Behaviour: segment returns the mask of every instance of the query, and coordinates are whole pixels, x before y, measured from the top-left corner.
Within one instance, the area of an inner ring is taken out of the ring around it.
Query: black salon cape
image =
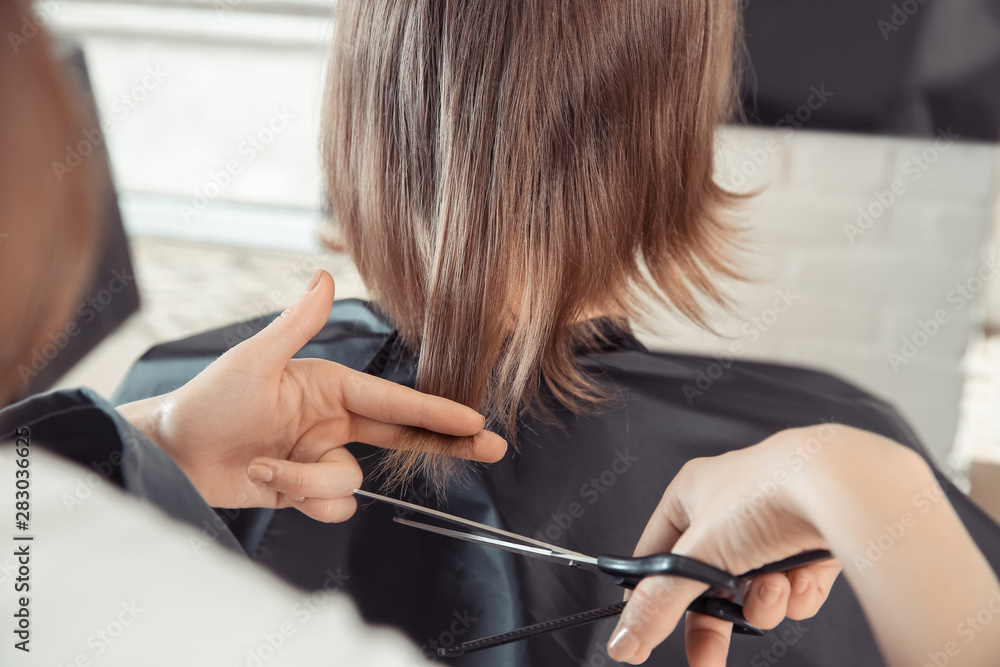
[[[474,470],[467,486],[453,485],[445,501],[430,496],[419,482],[407,499],[593,555],[630,554],[666,486],[686,461],[750,446],[783,429],[826,422],[843,423],[884,435],[924,453],[913,433],[892,407],[827,374],[774,365],[738,362],[720,375],[709,358],[648,352],[628,333],[611,334],[602,351],[584,354],[584,365],[619,396],[602,413],[589,417],[560,412],[561,428],[524,421],[518,433],[520,452],[509,451],[502,462]],[[230,523],[232,533],[253,560],[306,590],[341,588],[353,597],[367,620],[400,628],[431,656],[436,648],[615,603],[623,592],[603,579],[584,572],[430,534],[392,522],[394,508],[364,503],[355,517],[340,526],[318,523],[293,509],[241,511]],[[149,497],[149,486],[177,485],[177,497],[158,491],[152,499],[171,513],[205,530],[217,518],[206,505],[199,510],[183,473],[112,414],[104,404],[90,393],[64,392],[36,398],[0,412],[0,436],[31,417],[36,424],[50,423],[46,436],[62,436],[63,453],[84,447],[100,458],[99,448],[120,446],[115,431],[142,443],[132,447],[148,455],[133,456],[119,483]],[[867,621],[842,576],[819,615],[805,622],[786,621],[763,638],[734,636],[728,664],[756,667],[778,664],[814,667],[883,665]],[[405,384],[413,384],[414,362],[400,348],[391,326],[361,301],[336,302],[327,326],[298,356],[325,358]],[[135,366],[114,399],[118,404],[169,391],[191,378],[217,356],[268,323],[266,318],[153,348]],[[612,664],[603,649],[614,619],[451,660],[454,665],[551,667]],[[995,570],[1000,569],[1000,528],[941,475],[938,481]],[[683,632],[677,632],[652,654],[650,665],[684,665]],[[362,445],[351,446],[368,474],[377,460],[378,449]],[[71,404],[81,405],[90,427],[65,409]],[[379,481],[367,474],[365,488],[379,491]]]

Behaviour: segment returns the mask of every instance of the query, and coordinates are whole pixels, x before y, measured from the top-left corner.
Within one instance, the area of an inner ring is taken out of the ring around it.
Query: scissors
[[[640,557],[590,556],[439,511],[361,490],[353,490],[356,495],[382,502],[481,533],[480,535],[395,517],[395,522],[441,535],[504,550],[525,556],[580,569],[611,577],[614,584],[631,590],[645,577],[663,575],[682,577],[708,584],[711,588],[690,605],[687,610],[733,623],[733,633],[763,637],[766,632],[750,624],[743,615],[742,607],[722,596],[738,596],[747,581],[761,574],[787,571],[834,558],[827,549],[805,552],[736,576],[696,559],[672,553],[661,553]],[[621,603],[530,626],[513,631],[437,650],[439,657],[453,657],[510,643],[556,630],[582,625],[620,614],[627,603]]]

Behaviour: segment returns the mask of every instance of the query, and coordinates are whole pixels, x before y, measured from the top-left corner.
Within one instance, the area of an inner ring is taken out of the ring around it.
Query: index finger
[[[393,382],[344,367],[346,373],[339,379],[344,407],[352,413],[385,423],[417,427],[452,436],[473,436],[485,427],[485,417],[473,409],[445,398],[426,394]]]
[[[449,449],[448,456],[487,463],[498,462],[506,454],[507,443],[501,436],[486,430],[481,430],[471,437],[456,437],[455,446]],[[354,427],[353,438],[357,441],[388,449],[397,449],[399,444],[406,436],[406,427],[377,421],[364,417],[354,417]]]
[[[641,556],[670,551],[683,534],[687,527],[687,521],[684,513],[679,506],[678,496],[674,491],[674,486],[672,483],[666,490],[643,532],[634,551],[634,556]]]

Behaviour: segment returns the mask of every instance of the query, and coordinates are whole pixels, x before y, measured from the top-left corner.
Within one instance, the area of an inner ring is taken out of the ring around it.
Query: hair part
[[[735,0],[558,0],[350,0],[339,4],[325,100],[323,149],[331,206],[362,278],[418,359],[417,388],[479,409],[512,440],[520,414],[551,418],[544,396],[577,413],[594,409],[607,398],[604,389],[580,367],[575,348],[593,332],[589,319],[598,313],[626,320],[641,315],[642,292],[704,326],[704,299],[726,305],[717,277],[737,276],[728,248],[733,233],[725,214],[737,199],[712,180],[715,127],[735,110],[740,16]],[[420,467],[435,483],[447,479],[455,439],[414,432],[385,461],[390,482],[406,481]]]

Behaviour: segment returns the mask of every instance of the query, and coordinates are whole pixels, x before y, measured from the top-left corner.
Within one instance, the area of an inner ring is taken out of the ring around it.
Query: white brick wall
[[[896,404],[936,455],[943,461],[953,445],[964,379],[962,363],[971,333],[981,328],[983,288],[969,301],[953,289],[975,275],[996,208],[995,184],[1000,154],[995,146],[940,140],[914,140],[813,132],[731,128],[722,133],[717,171],[721,181],[741,191],[765,188],[746,208],[750,252],[745,256],[753,282],[731,285],[730,291],[739,307],[737,316],[720,315],[713,320],[720,332],[745,342],[745,358],[804,365],[833,372]],[[729,348],[732,339],[719,339],[675,320],[667,319],[642,336],[652,347],[714,354]],[[893,368],[887,355],[901,352],[903,337],[924,343],[921,322],[934,332],[913,358]],[[799,300],[784,314],[769,312],[777,290],[789,288]],[[944,325],[931,322],[940,310]],[[860,216],[859,208],[869,212],[870,221]]]

